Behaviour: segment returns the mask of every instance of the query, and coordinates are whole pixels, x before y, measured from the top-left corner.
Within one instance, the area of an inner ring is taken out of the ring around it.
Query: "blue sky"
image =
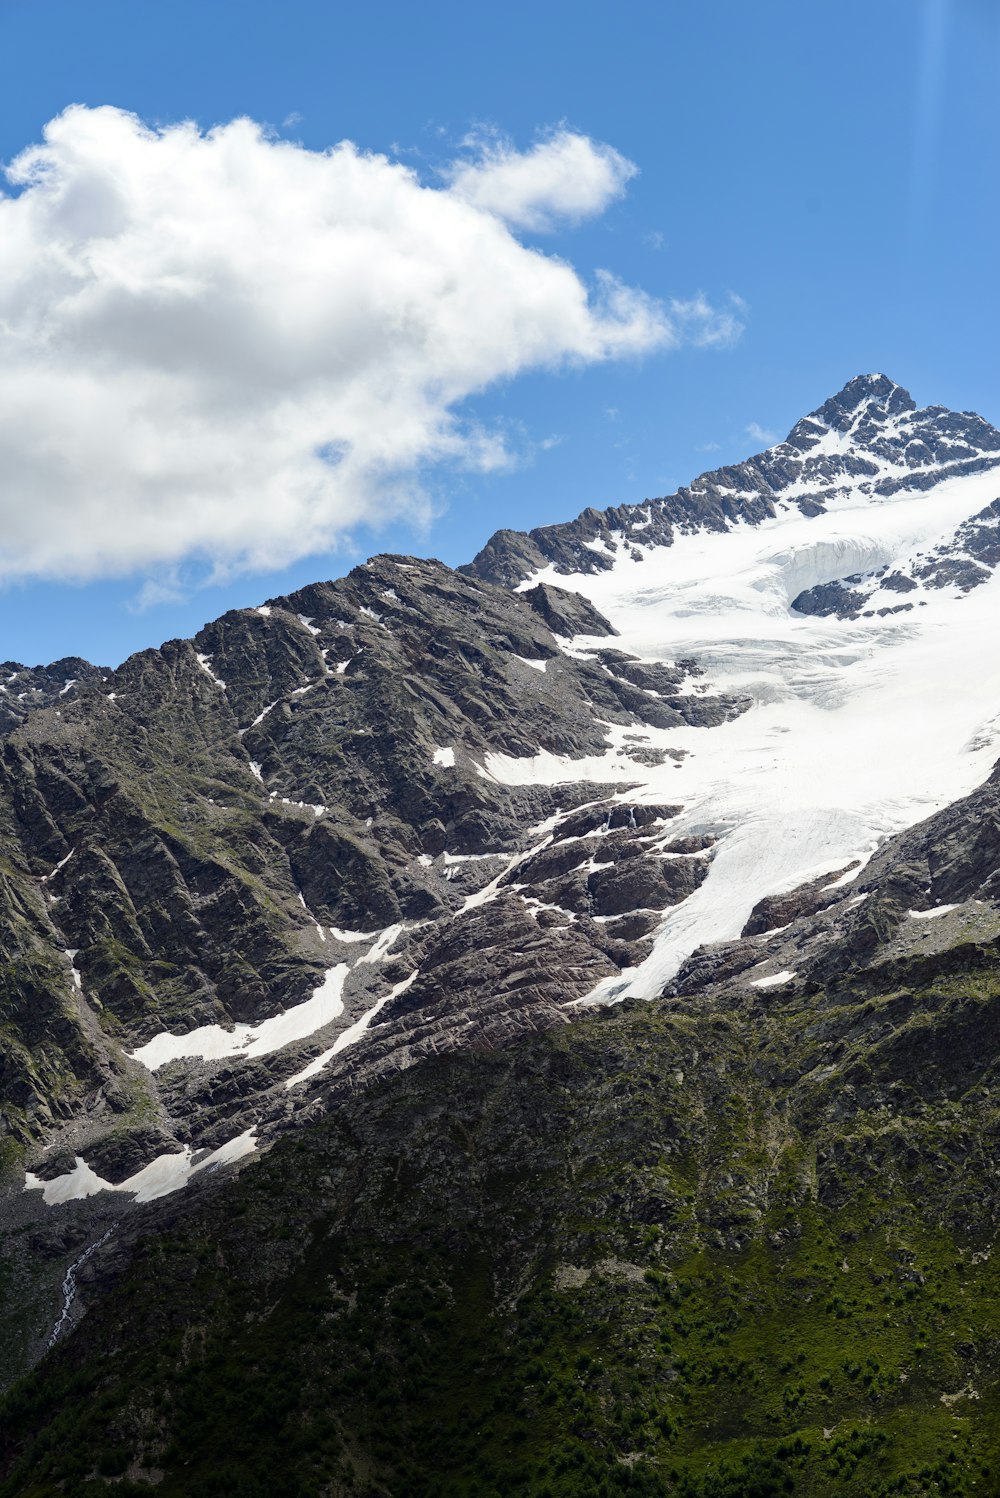
[[[93,563],[87,582],[68,581],[67,563],[30,565],[0,590],[0,655],[33,663],[73,652],[112,665],[133,649],[192,632],[206,619],[323,576],[336,576],[374,550],[414,551],[463,562],[501,525],[524,528],[570,517],[582,509],[667,493],[705,469],[749,455],[860,371],[883,369],[924,402],[974,409],[1000,423],[1000,305],[997,294],[1000,14],[991,0],[845,0],[823,8],[780,0],[608,5],[511,0],[502,8],[458,4],[338,6],[289,0],[280,8],[251,1],[137,6],[130,0],[0,0],[0,154],[6,162],[41,139],[43,127],[71,104],[114,105],[159,128],[192,118],[203,130],[244,115],[317,152],[345,139],[408,165],[432,186],[472,132],[499,132],[523,152],[558,129],[610,146],[639,169],[601,211],[544,233],[524,222],[511,229],[520,244],[568,261],[589,287],[600,268],[663,305],[702,296],[743,325],[740,337],[700,346],[698,337],[556,369],[530,365],[459,402],[458,419],[506,442],[506,464],[492,471],[446,461],[418,465],[424,503],[434,514],[421,530],[377,501],[389,520],[378,533],[360,523],[349,547],[268,566],[266,546],[209,585],[204,555],[197,563]],[[15,473],[0,477],[8,529],[38,502]]]

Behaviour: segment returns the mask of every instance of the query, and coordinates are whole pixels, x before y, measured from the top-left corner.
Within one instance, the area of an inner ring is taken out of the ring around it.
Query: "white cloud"
[[[486,471],[507,461],[501,436],[460,419],[464,399],[523,371],[620,358],[683,342],[715,344],[731,313],[716,314],[702,298],[666,307],[602,272],[590,290],[567,263],[521,245],[507,226],[598,212],[622,187],[633,169],[610,149],[564,132],[521,156],[496,144],[476,163],[464,162],[446,186],[425,186],[411,169],[345,142],[323,153],[277,139],[245,118],[202,134],[190,123],[155,131],[118,109],[73,107],[48,124],[42,144],[24,152],[7,169],[14,191],[0,198],[0,575],[89,578],[147,569],[157,578],[140,602],[152,605],[176,585],[170,569],[194,558],[223,570],[276,567],[335,546],[357,524],[429,512],[419,474],[440,461]]]
[[[169,569],[165,576],[158,578],[146,578],[134,598],[127,601],[126,606],[131,613],[142,613],[151,608],[180,603],[187,599],[188,593],[181,582],[176,569]]]
[[[778,441],[778,434],[764,427],[753,420],[745,428],[746,434],[754,441],[765,447],[769,447]]]
[[[741,336],[745,326],[742,316],[747,307],[741,298],[730,295],[727,306],[721,309],[714,308],[701,292],[693,298],[688,300],[672,299],[669,305],[671,320],[677,334],[697,347],[708,348],[725,348],[733,346]]]
[[[543,232],[552,230],[561,219],[574,222],[597,215],[624,193],[627,182],[637,173],[637,167],[612,148],[564,129],[539,142],[529,152],[519,153],[508,140],[498,136],[473,137],[469,143],[477,150],[475,159],[454,163],[445,173],[453,195],[515,227]]]

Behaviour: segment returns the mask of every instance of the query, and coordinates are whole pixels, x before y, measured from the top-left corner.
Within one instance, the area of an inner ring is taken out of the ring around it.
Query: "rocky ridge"
[[[956,413],[939,406],[919,408],[907,392],[883,374],[854,377],[840,392],[795,425],[784,441],[744,462],[708,472],[677,493],[636,504],[584,510],[574,521],[534,529],[528,533],[499,530],[464,571],[513,588],[547,568],[566,576],[607,571],[623,553],[639,560],[650,548],[670,546],[676,537],[704,530],[724,531],[741,524],[758,525],[791,508],[810,518],[825,513],[846,493],[883,497],[931,488],[940,483],[1000,466],[1000,433],[975,413]],[[967,581],[976,576],[975,561],[980,558],[995,566],[995,513],[979,516],[955,547],[951,573]],[[948,556],[927,559],[932,586],[951,579]],[[839,605],[861,612],[862,596]],[[794,605],[812,612],[808,593]],[[962,571],[955,572],[954,558],[962,559]]]
[[[41,707],[56,707],[75,696],[79,686],[101,683],[109,673],[106,669],[96,667],[79,657],[66,657],[51,664],[28,667],[16,661],[0,662],[0,734],[6,734],[25,721],[30,713]]]

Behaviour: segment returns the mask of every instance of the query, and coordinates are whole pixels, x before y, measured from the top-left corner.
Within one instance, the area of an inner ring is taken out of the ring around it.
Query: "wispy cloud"
[[[171,571],[167,576],[159,579],[146,579],[138,591],[125,605],[129,612],[139,614],[157,606],[172,605],[185,601],[189,595],[189,591],[181,583],[176,571]]]
[[[729,348],[737,343],[745,330],[746,303],[738,296],[730,294],[725,305],[721,308],[713,306],[701,292],[687,300],[673,299],[668,306],[677,341],[688,342],[700,348]]]
[[[745,426],[745,431],[748,436],[763,447],[769,447],[778,441],[778,434],[764,427],[756,421],[752,421]]]

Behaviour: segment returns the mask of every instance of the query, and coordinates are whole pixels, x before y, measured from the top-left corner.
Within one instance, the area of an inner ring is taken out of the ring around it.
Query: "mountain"
[[[995,1221],[997,943],[1000,939],[1000,661],[1000,434],[977,416],[925,408],[882,375],[856,378],[766,453],[699,478],[685,491],[523,534],[501,531],[466,569],[391,555],[100,671],[77,660],[10,670],[0,751],[0,1072],[5,1232],[0,1297],[6,1379],[44,1358],[4,1410],[0,1492],[136,1492],[511,1493],[988,1492],[997,1464],[999,1326],[988,1266]]]
[[[727,531],[740,522],[755,526],[795,512],[810,519],[841,503],[871,508],[888,499],[938,488],[942,483],[995,469],[1000,458],[1000,434],[975,413],[952,413],[941,407],[918,409],[909,394],[885,376],[880,374],[852,378],[840,393],[795,425],[785,441],[746,462],[706,473],[673,496],[646,504],[586,510],[573,522],[535,529],[528,535],[500,530],[464,571],[510,587],[549,565],[559,574],[597,573],[612,568],[614,553],[671,546],[677,537],[705,531]]]

